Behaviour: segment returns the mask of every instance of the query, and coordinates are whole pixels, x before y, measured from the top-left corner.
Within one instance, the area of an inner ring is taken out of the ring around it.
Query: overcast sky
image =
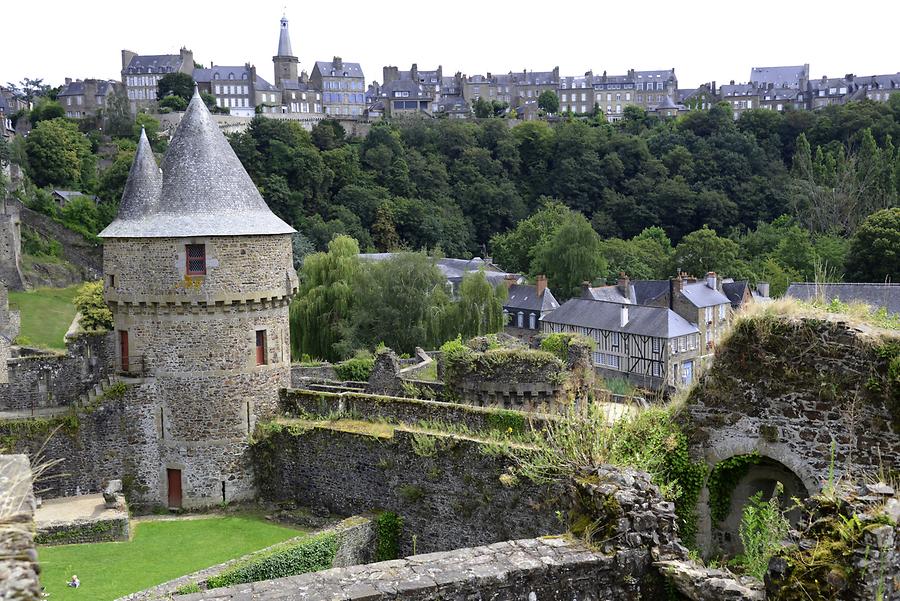
[[[192,50],[198,63],[232,65],[253,62],[262,78],[273,81],[272,57],[277,49],[279,19],[285,11],[290,23],[293,51],[308,72],[314,60],[329,60],[336,55],[362,65],[367,81],[381,80],[382,65],[395,65],[407,70],[414,61],[424,70],[443,65],[444,75],[551,69],[558,64],[562,75],[579,75],[590,69],[615,75],[632,69],[676,69],[680,88],[694,87],[706,81],[747,81],[751,67],[810,63],[811,77],[897,73],[900,69],[900,54],[895,33],[900,19],[900,2],[892,0],[821,1],[814,3],[796,0],[737,2],[634,0],[612,0],[584,2],[457,0],[447,2],[396,0],[381,2],[350,0],[325,1],[267,0],[241,1],[154,0],[147,2],[96,0],[28,2],[3,0],[3,27],[0,36],[0,83],[38,76],[56,86],[66,77],[120,79],[121,48],[144,54],[175,54],[182,45]]]

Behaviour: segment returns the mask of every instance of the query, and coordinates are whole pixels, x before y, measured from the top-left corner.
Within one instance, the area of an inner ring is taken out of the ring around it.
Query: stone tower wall
[[[106,298],[113,312],[115,329],[128,331],[129,370],[142,378],[127,399],[136,409],[136,444],[142,448],[135,470],[140,489],[137,501],[151,505],[167,503],[167,469],[180,469],[184,507],[196,507],[253,497],[254,485],[247,450],[248,437],[258,419],[272,416],[277,410],[279,389],[290,384],[288,304],[296,288],[296,276],[292,269],[290,236],[263,236],[108,240],[104,251]],[[207,275],[199,277],[186,276],[185,244],[206,244]],[[256,331],[266,331],[266,364],[256,365]]]
[[[192,238],[110,239],[104,245],[104,272],[107,286],[106,297],[109,302],[126,303],[188,303],[242,302],[269,297],[282,297],[287,285],[287,278],[296,277],[292,269],[292,249],[289,236],[257,236]],[[207,275],[200,278],[186,276],[185,248],[186,244],[202,244],[206,245]],[[109,275],[115,276],[115,287],[109,288]]]

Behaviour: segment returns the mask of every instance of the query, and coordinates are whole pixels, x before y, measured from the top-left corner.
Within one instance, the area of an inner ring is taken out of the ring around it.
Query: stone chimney
[[[541,274],[536,277],[536,293],[538,298],[542,297],[543,293],[547,288],[547,279],[546,275]]]
[[[717,274],[711,271],[707,273],[706,280],[707,285],[710,289],[715,290],[717,289]]]
[[[64,80],[65,84],[68,85],[72,83],[72,79],[69,77],[65,77]]]
[[[507,289],[507,291],[513,285],[517,283],[518,277],[514,274],[507,274],[504,278],[504,283]]]
[[[343,65],[342,58],[340,57],[335,56],[333,59],[332,65],[334,69],[338,70],[342,70],[343,69]]]
[[[630,296],[630,281],[628,276],[624,272],[620,272],[619,277],[617,284],[621,293],[626,297]]]
[[[122,64],[122,69],[123,71],[127,68],[131,61],[138,54],[128,50],[123,49],[121,52]]]
[[[627,324],[629,320],[628,305],[622,304],[620,307],[620,327],[624,328]]]
[[[769,297],[769,282],[758,282],[756,287],[758,294],[764,297]]]
[[[587,281],[583,281],[581,285],[582,291],[582,298],[586,298],[588,299],[593,298],[590,291],[591,283]]]
[[[671,288],[672,292],[679,292],[679,293],[683,290],[684,280],[684,273],[680,273],[677,277],[671,279]]]

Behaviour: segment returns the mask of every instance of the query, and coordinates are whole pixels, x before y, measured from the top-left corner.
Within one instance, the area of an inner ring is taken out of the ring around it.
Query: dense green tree
[[[113,316],[103,297],[103,281],[85,282],[78,290],[76,295],[73,299],[73,303],[81,316],[80,325],[85,331],[107,331],[113,329]]]
[[[40,121],[44,121],[61,118],[65,117],[65,108],[58,102],[45,97],[37,101],[29,116],[29,120],[34,128]]]
[[[135,153],[133,150],[122,150],[117,153],[116,157],[111,166],[102,171],[99,178],[97,193],[101,200],[111,203],[117,204],[121,198]]]
[[[146,113],[138,113],[135,118],[132,128],[132,137],[136,143],[139,139],[143,129],[154,151],[160,152],[165,149],[164,145],[160,139],[159,134],[160,123],[157,119]]]
[[[340,359],[345,339],[345,329],[355,301],[354,283],[360,275],[359,247],[356,241],[346,236],[337,236],[328,243],[328,252],[310,254],[305,257],[300,273],[300,289],[290,308],[291,343],[293,358],[298,359],[305,355],[315,358],[333,360]]]
[[[503,305],[508,292],[504,285],[492,286],[482,270],[474,273],[469,273],[464,276],[460,285],[459,300],[453,304],[448,312],[448,320],[444,335],[446,340],[459,335],[464,339],[495,333],[503,330],[504,322]]]
[[[531,216],[519,222],[513,230],[500,234],[495,234],[490,242],[490,246],[493,260],[509,272],[524,273],[534,273],[532,266],[538,249],[544,245],[564,222],[570,212],[562,203],[546,197],[542,199],[542,209]]]
[[[354,283],[355,300],[352,330],[357,347],[372,348],[381,343],[401,353],[413,353],[416,346],[435,348],[443,342],[450,300],[445,290],[446,279],[431,258],[422,253],[400,253],[391,259],[367,263]]]
[[[311,132],[311,137],[312,141],[319,150],[325,151],[334,149],[344,144],[346,133],[342,125],[337,121],[333,119],[327,119],[317,122]]]
[[[551,114],[555,114],[559,112],[560,104],[559,98],[553,90],[544,90],[538,98],[538,107],[547,113]]]
[[[900,208],[895,207],[878,211],[867,218],[856,231],[851,239],[847,262],[847,277],[850,281],[865,282],[882,282],[887,281],[896,282],[900,276]]]
[[[91,152],[90,143],[75,124],[61,119],[54,119],[47,121],[41,121],[25,140],[25,150],[27,155],[29,176],[39,186],[52,185],[77,188],[89,186],[93,180],[96,160]]]
[[[193,95],[195,83],[193,77],[187,73],[177,72],[164,74],[157,83],[157,99],[161,100],[170,95],[180,96],[185,102],[189,102]]]
[[[739,248],[735,242],[727,238],[719,237],[715,230],[704,227],[687,235],[676,245],[674,253],[675,268],[698,277],[702,277],[712,271],[724,277],[740,277],[739,272],[745,271],[746,267],[741,265],[738,258]]]
[[[129,101],[124,89],[120,88],[109,97],[106,110],[104,114],[104,131],[109,135],[115,138],[128,138],[132,136],[133,132],[134,119],[131,114]]]
[[[173,111],[185,111],[188,105],[188,101],[178,95],[170,94],[159,100],[159,108],[167,108]]]
[[[597,278],[604,279],[607,272],[607,264],[602,252],[602,243],[600,238],[583,215],[574,213],[567,216],[564,222],[549,239],[538,248],[532,266],[533,274],[546,274],[549,285],[558,299],[563,300],[577,295],[583,281],[594,282]]]

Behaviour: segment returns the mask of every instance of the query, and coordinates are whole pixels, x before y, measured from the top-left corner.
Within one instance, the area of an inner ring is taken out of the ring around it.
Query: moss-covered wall
[[[326,426],[269,426],[251,447],[260,495],[271,501],[294,501],[305,506],[326,508],[333,512],[350,515],[376,510],[391,511],[403,516],[404,524],[401,539],[401,554],[435,551],[564,532],[565,526],[555,513],[562,488],[542,486],[501,476],[509,474],[509,459],[495,452],[488,445],[444,435],[415,434],[397,429],[391,438],[337,431]]]
[[[899,410],[900,380],[892,381],[890,365],[900,353],[900,338],[893,334],[872,332],[838,321],[764,314],[739,320],[730,336],[717,350],[714,364],[687,399],[682,418],[693,456],[704,459],[711,468],[726,458],[754,453],[776,460],[796,474],[810,493],[817,491],[829,477],[895,469],[900,465],[900,415]],[[701,497],[701,544],[708,543],[710,525],[705,492]]]

